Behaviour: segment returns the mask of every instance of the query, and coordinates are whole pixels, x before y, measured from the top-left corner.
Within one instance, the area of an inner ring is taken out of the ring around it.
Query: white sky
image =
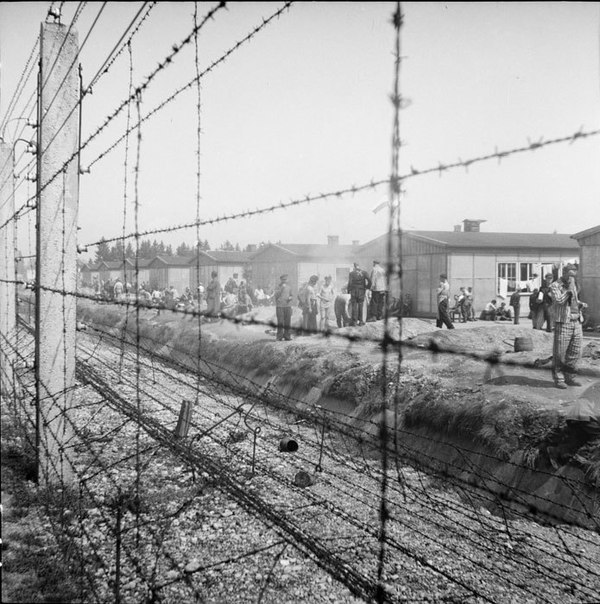
[[[390,22],[395,3],[298,2],[202,79],[201,122],[201,218],[210,218],[385,179],[390,175],[393,110],[389,97],[393,89],[395,31]],[[401,33],[401,91],[411,104],[400,113],[401,173],[471,158],[523,145],[600,127],[600,4],[591,2],[427,3],[401,3],[405,18]],[[561,144],[460,170],[409,179],[405,182],[400,221],[405,229],[451,230],[465,218],[485,219],[483,231],[574,233],[600,224],[600,135],[570,144]],[[196,156],[197,133],[196,88],[192,87],[142,125],[139,222],[141,231],[192,222],[196,215]],[[294,243],[325,243],[328,235],[339,235],[341,244],[372,239],[387,230],[387,213],[371,211],[389,194],[383,185],[374,190],[202,228],[199,236],[217,247],[227,239],[242,246],[267,240]],[[122,143],[81,178],[79,224],[81,245],[123,233],[124,163],[125,147]],[[4,115],[50,4],[42,2],[0,2],[0,50],[2,58],[0,116]],[[158,3],[132,42],[134,82],[139,84],[193,27],[193,3]],[[215,16],[200,33],[200,71],[221,56],[284,3],[234,2]],[[142,4],[108,2],[80,55],[85,85],[89,82]],[[128,94],[128,55],[124,52],[86,98],[83,110],[84,142]],[[149,87],[143,98],[142,115],[150,111],[195,75],[193,43]],[[85,167],[125,132],[125,110],[81,155]],[[89,1],[77,23],[81,45],[102,4]],[[133,232],[133,172],[135,144],[130,142],[128,203],[125,232]],[[173,244],[195,241],[195,228],[154,236]],[[63,23],[70,23],[78,3],[66,2],[63,11]],[[5,131],[6,141],[13,142],[19,122],[11,122]],[[33,184],[17,190],[17,207],[22,205]],[[13,117],[18,116],[33,86],[33,77]],[[203,15],[217,3],[200,3],[199,14]],[[23,242],[28,220],[19,223],[19,236]]]

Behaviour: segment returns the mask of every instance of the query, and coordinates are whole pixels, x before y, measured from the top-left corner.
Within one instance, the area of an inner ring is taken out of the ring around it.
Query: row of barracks
[[[401,237],[396,233],[392,239],[393,266],[395,274],[401,258],[403,291],[411,297],[413,315],[419,317],[434,317],[437,311],[436,290],[441,272],[447,274],[453,296],[458,294],[460,287],[472,287],[475,311],[479,311],[492,299],[507,301],[514,290],[522,292],[522,305],[526,308],[529,290],[541,281],[546,273],[567,262],[578,262],[582,298],[590,305],[590,315],[594,323],[600,324],[600,225],[575,234],[503,233],[481,231],[482,220],[465,220],[450,231],[403,231]],[[192,257],[163,256],[135,261],[127,258],[124,262],[103,262],[80,266],[80,284],[89,285],[96,279],[103,281],[120,279],[161,289],[172,286],[182,293],[188,286],[194,291],[200,283],[207,285],[212,271],[216,271],[222,285],[234,274],[238,273],[238,281],[250,278],[253,285],[269,292],[275,287],[281,274],[288,274],[290,283],[295,290],[313,274],[323,277],[330,274],[337,291],[345,286],[353,263],[357,262],[369,272],[375,259],[386,265],[389,237],[383,235],[366,243],[341,244],[338,237],[332,236],[324,244],[269,244],[251,251],[201,251]],[[400,295],[399,279],[395,278],[390,285],[390,294],[396,298]]]

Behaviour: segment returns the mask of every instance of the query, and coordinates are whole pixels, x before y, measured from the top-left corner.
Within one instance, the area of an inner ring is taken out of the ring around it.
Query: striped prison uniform
[[[580,316],[579,301],[576,293],[570,291],[561,278],[551,284],[550,293],[553,302],[552,306],[554,317],[553,366],[552,370],[554,381],[560,383],[573,379],[576,369],[576,365],[581,356],[583,340],[582,327]]]

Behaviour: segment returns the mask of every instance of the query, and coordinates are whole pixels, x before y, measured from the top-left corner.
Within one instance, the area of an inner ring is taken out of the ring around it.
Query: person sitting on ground
[[[494,299],[487,303],[485,308],[482,312],[480,318],[481,320],[494,321],[496,320],[497,310],[497,301]]]
[[[152,305],[152,295],[145,289],[143,285],[141,285],[138,294],[138,298],[141,305],[148,306]]]
[[[235,313],[237,308],[238,300],[237,295],[227,292],[223,297],[221,304],[221,314],[227,317],[232,317]]]
[[[501,321],[512,321],[513,317],[513,309],[511,306],[507,306],[505,302],[502,302],[497,310],[496,318]]]

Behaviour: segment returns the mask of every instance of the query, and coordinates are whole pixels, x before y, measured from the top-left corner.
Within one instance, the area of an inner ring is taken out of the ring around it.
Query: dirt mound
[[[433,328],[431,322],[415,318],[403,318],[401,323],[395,318],[388,320],[388,327],[389,333],[393,340],[399,341],[403,341],[414,338],[419,335],[431,333]],[[350,335],[370,341],[382,341],[385,331],[385,324],[383,320],[370,322],[360,327],[348,327],[337,329],[336,333],[343,336]]]
[[[514,342],[517,337],[531,338],[534,351],[552,353],[553,334],[539,330],[533,330],[529,325],[516,325],[509,323],[487,323],[464,329],[444,330],[435,330],[428,333],[419,334],[411,340],[418,346],[426,346],[434,342],[443,348],[449,347],[484,352],[514,352]]]

